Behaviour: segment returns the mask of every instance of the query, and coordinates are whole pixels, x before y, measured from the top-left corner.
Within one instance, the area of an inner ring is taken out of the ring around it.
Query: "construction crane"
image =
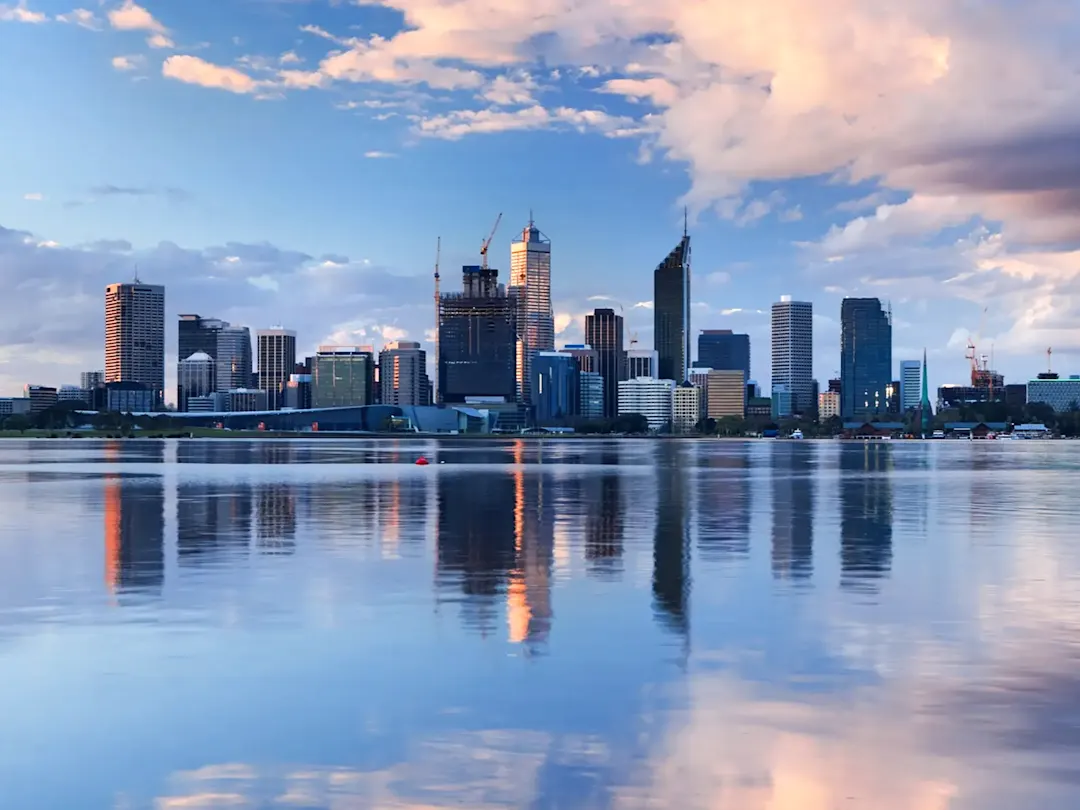
[[[1046,351],[1047,358],[1048,370],[1047,368],[1048,373],[1052,373],[1052,347],[1048,347]]]
[[[503,214],[500,212],[490,233],[486,240],[484,241],[480,252],[482,259],[482,267],[487,270],[488,267],[488,262],[487,257],[489,247],[493,239],[501,220]]]
[[[973,336],[969,335],[965,355],[966,359],[968,359],[971,367],[971,382],[972,386],[977,386],[983,371],[985,371],[986,361],[984,357],[980,363],[980,358],[977,353],[977,347],[976,342],[980,339],[983,328],[988,307],[984,307],[980,319],[978,331]]]

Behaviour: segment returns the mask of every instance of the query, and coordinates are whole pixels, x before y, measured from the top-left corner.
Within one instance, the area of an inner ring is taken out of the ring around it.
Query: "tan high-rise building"
[[[267,393],[267,409],[272,410],[280,410],[284,403],[284,394],[290,375],[294,372],[296,361],[296,332],[278,327],[270,329],[258,330],[257,336],[258,387]]]
[[[707,413],[709,418],[718,419],[729,417],[745,418],[746,412],[746,387],[744,372],[740,370],[710,370],[707,376]]]
[[[517,381],[520,402],[531,403],[531,377],[532,359],[538,351],[554,351],[554,322],[551,298],[551,243],[530,220],[518,240],[511,244],[511,272],[509,292],[517,294],[519,303]]]
[[[136,382],[145,385],[152,391],[154,403],[159,404],[163,402],[165,355],[165,286],[143,284],[136,278],[135,283],[115,283],[107,286],[105,296],[106,335],[105,342],[105,382]]]
[[[387,344],[379,355],[379,378],[380,402],[385,405],[406,405],[421,406],[430,404],[430,381],[426,371],[426,353],[418,342],[406,341],[394,341]]]

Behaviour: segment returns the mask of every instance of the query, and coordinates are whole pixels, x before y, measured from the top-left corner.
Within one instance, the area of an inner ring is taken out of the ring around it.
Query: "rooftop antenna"
[[[684,238],[688,237],[688,207],[684,205]]]
[[[138,267],[137,262],[134,267],[134,283],[137,285],[141,283],[139,276]]]
[[[434,294],[435,316],[434,358],[435,362],[435,373],[433,383],[433,404],[437,404],[439,400],[438,378],[439,364],[439,337],[440,315],[440,279],[441,235],[437,239],[437,248],[434,272]]]
[[[1052,373],[1052,347],[1048,347],[1046,351],[1048,367],[1048,373]]]

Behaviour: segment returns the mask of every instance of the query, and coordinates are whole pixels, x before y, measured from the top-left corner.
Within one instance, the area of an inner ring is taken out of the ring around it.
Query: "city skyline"
[[[1078,21],[1026,19],[1018,37],[1015,9],[991,0],[1002,12],[973,27],[965,15],[923,0],[877,14],[853,0],[837,14],[768,1],[755,16],[727,14],[728,0],[707,0],[690,16],[672,2],[582,0],[580,15],[551,14],[545,4],[505,3],[505,15],[487,23],[463,0],[455,25],[414,0],[363,3],[234,3],[224,18],[196,5],[109,0],[77,16],[66,0],[28,0],[0,17],[0,68],[25,80],[8,95],[0,133],[7,147],[0,198],[2,279],[21,293],[0,305],[0,393],[14,393],[29,382],[72,382],[97,360],[102,327],[92,297],[139,265],[143,278],[168,287],[170,312],[207,312],[253,329],[282,322],[297,330],[307,351],[322,343],[379,345],[403,337],[424,342],[430,329],[430,269],[435,237],[442,234],[447,268],[471,262],[497,210],[522,223],[531,208],[558,248],[552,299],[556,344],[581,342],[584,317],[601,297],[622,302],[627,333],[653,345],[651,269],[672,245],[687,206],[695,245],[692,324],[749,334],[759,346],[767,332],[767,304],[784,294],[815,303],[815,378],[834,374],[840,298],[878,296],[893,302],[896,357],[915,357],[927,346],[935,385],[967,378],[964,344],[975,333],[1008,379],[1027,379],[1040,370],[1048,346],[1061,372],[1076,371],[1080,339],[1069,291],[1080,238],[1080,213],[1057,184],[1076,167],[1072,119],[1063,119],[1058,95],[1077,89],[1076,54],[1056,46]],[[852,26],[861,32],[858,47],[844,57],[828,46]],[[509,273],[506,229],[492,244],[493,263]],[[170,333],[165,364],[170,379],[180,359]],[[769,379],[769,357],[758,352],[752,377]],[[1003,62],[1016,66],[1003,85],[994,71]],[[1029,113],[1017,120],[1012,99],[1022,99]],[[487,182],[482,204],[474,191],[478,176]]]

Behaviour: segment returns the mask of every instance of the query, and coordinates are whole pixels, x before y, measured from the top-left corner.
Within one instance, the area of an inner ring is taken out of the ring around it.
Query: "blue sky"
[[[784,293],[815,302],[815,376],[824,381],[839,367],[839,306],[844,294],[880,296],[894,306],[894,362],[929,349],[933,384],[963,381],[964,345],[986,311],[980,342],[1010,379],[1023,379],[1043,369],[1049,345],[1058,371],[1078,371],[1080,298],[1072,294],[1080,268],[1080,59],[1069,45],[1080,32],[1073,2],[993,0],[976,20],[958,2],[915,0],[897,11],[870,0],[764,0],[752,6],[730,0],[501,0],[194,0],[182,3],[153,0],[2,0],[0,12],[0,278],[11,293],[0,305],[0,394],[12,394],[25,383],[77,383],[79,370],[102,367],[103,284],[133,275],[167,285],[167,312],[193,311],[259,327],[281,324],[296,328],[305,349],[325,342],[380,343],[396,337],[424,338],[431,325],[431,271],[436,236],[442,236],[445,284],[457,284],[456,267],[473,261],[498,212],[505,215],[490,256],[506,272],[510,240],[532,211],[553,243],[553,295],[561,342],[579,341],[584,314],[604,295],[621,300],[641,345],[651,345],[651,272],[680,236],[682,205],[690,206],[694,241],[693,326],[750,332],[755,377],[768,381],[768,307]],[[169,317],[170,368],[176,331]]]

